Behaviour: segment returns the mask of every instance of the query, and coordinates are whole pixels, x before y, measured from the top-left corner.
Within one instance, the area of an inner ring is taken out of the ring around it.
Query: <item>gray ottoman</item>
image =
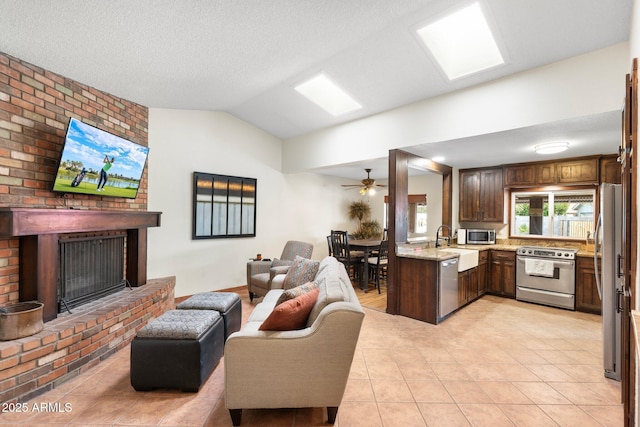
[[[171,310],[158,317],[139,330],[131,345],[131,360],[130,377],[133,388],[138,391],[146,391],[156,388],[177,388],[183,391],[196,392],[209,376],[223,355],[224,345],[224,323],[219,313],[215,311],[181,310]]]
[[[240,330],[242,318],[242,308],[240,299],[238,294],[230,292],[206,292],[195,294],[177,305],[175,309],[184,310],[182,309],[193,310],[213,310],[219,312],[223,319],[224,323],[224,334],[225,342],[229,335],[236,331]]]

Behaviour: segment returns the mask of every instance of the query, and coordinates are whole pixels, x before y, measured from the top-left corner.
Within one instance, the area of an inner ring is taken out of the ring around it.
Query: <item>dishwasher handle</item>
[[[441,265],[444,269],[445,268],[458,265],[458,260],[457,258],[454,258],[442,261],[441,260]]]

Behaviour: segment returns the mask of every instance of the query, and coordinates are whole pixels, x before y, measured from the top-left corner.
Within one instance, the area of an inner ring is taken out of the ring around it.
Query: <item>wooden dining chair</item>
[[[373,277],[379,294],[381,293],[380,282],[381,277],[386,275],[387,268],[388,262],[388,240],[382,240],[378,249],[377,254],[368,258],[364,267],[369,269],[369,277]],[[368,283],[365,285],[368,287]]]
[[[363,252],[359,251],[351,251],[349,245],[349,237],[347,231],[335,230],[331,230],[331,250],[334,252],[332,256],[345,265],[345,267],[351,278],[355,281],[359,280],[361,263],[364,256]]]

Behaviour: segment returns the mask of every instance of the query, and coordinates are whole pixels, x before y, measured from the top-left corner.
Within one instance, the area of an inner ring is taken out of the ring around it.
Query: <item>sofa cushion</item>
[[[313,282],[308,282],[304,284],[290,289],[285,290],[280,296],[277,302],[276,301],[276,306],[286,301],[293,299],[314,289],[318,288],[317,284]]]
[[[296,256],[284,279],[283,285],[283,289],[290,289],[311,281],[315,278],[319,267],[319,262],[298,256]]]
[[[333,258],[329,258],[333,260],[322,268],[322,274],[319,274],[314,281],[318,284],[319,293],[318,299],[308,318],[307,326],[311,326],[322,310],[328,305],[334,302],[344,301],[348,301],[349,297],[347,286],[352,286],[351,282],[346,272],[344,265]]]
[[[306,327],[308,317],[310,312],[317,300],[319,292],[318,288],[287,301],[275,307],[271,313],[260,326],[259,330],[275,330],[282,331],[300,329]]]

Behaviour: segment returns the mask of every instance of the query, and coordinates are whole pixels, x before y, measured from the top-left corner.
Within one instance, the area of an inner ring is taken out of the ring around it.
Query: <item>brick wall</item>
[[[147,207],[147,167],[144,172],[136,199],[111,198],[92,195],[67,194],[63,197],[51,191],[69,117],[74,117],[82,121],[142,145],[148,146],[148,109],[143,106],[130,102],[20,60],[0,52],[0,207],[29,207],[109,209],[146,211]],[[0,239],[0,306],[18,300],[18,259],[19,244],[18,239]]]

